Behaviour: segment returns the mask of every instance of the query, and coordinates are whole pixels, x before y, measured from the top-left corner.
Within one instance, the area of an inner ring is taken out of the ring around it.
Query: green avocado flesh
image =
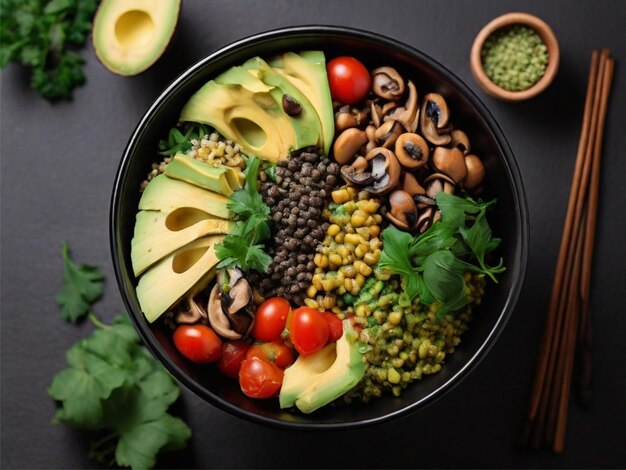
[[[242,66],[232,67],[206,84],[192,96],[182,110],[179,122],[196,122],[211,125],[227,139],[232,140],[241,146],[244,152],[274,162],[288,157],[291,151],[314,145],[323,148],[327,153],[333,138],[334,126],[333,113],[323,53],[316,51],[305,51],[296,59],[287,53],[278,61],[281,67],[273,67],[259,57],[249,60]],[[301,113],[294,115],[287,114],[283,108],[283,98],[286,94],[301,105]],[[299,72],[293,68],[307,68]]]
[[[143,0],[102,0],[94,20],[93,31],[93,43],[96,54],[101,63],[108,69],[116,74],[125,76],[136,75],[150,67],[162,55],[170,41],[176,28],[181,4],[181,0],[160,0],[156,2],[147,2]]]
[[[226,196],[230,196],[234,191],[240,187],[239,180],[237,176],[233,178],[230,173],[232,169],[222,165],[215,167],[199,160],[182,154],[177,154],[170,163],[165,166],[164,174],[169,177],[190,183],[205,189],[213,191]],[[233,184],[237,184],[237,187],[230,187],[231,179]]]
[[[296,362],[285,371],[279,398],[281,408],[286,408],[294,405],[301,411],[308,414],[330,403],[357,385],[365,374],[365,365],[363,361],[363,355],[358,351],[357,340],[357,334],[352,327],[349,320],[343,320],[343,334],[336,344],[327,346],[313,355],[305,357],[300,356]]]

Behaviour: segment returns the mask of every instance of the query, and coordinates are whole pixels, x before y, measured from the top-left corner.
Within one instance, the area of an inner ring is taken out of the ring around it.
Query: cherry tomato
[[[249,343],[243,340],[236,340],[223,343],[222,348],[222,354],[217,364],[218,368],[222,374],[232,378],[237,379],[238,377],[241,364],[245,358],[251,346]]]
[[[254,398],[268,398],[277,395],[281,387],[283,379],[283,371],[273,363],[256,357],[251,358],[246,358],[242,363],[239,375],[239,381],[241,389],[245,395]]]
[[[260,341],[268,342],[279,339],[286,325],[286,321],[291,308],[290,304],[285,298],[275,297],[267,300],[260,305],[257,310],[255,316],[255,323],[251,333],[254,338]]]
[[[370,74],[365,65],[353,57],[345,56],[341,56],[330,61],[327,66],[328,79],[332,98],[344,104],[355,104],[365,99],[370,92],[372,83]]]
[[[175,331],[173,335],[174,344],[181,354],[191,361],[199,363],[208,363],[216,361],[221,357],[222,351],[222,342],[215,332],[209,327],[204,325],[181,325]]]
[[[331,342],[335,342],[342,336],[343,332],[343,328],[342,321],[338,318],[336,314],[332,312],[324,312],[322,315],[328,323],[329,327],[329,336],[328,340]]]
[[[257,357],[276,364],[279,368],[284,369],[294,362],[294,355],[293,350],[281,341],[267,342],[269,343],[256,344],[251,347],[247,353],[246,358],[250,358]]]
[[[326,345],[329,335],[329,327],[328,323],[318,310],[307,307],[301,307],[292,311],[288,323],[288,328],[291,340],[296,350],[303,355],[310,355],[320,350]]]

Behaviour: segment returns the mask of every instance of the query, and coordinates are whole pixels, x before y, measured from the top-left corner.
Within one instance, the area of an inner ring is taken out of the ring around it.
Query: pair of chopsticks
[[[540,346],[527,416],[520,443],[524,447],[538,448],[543,444],[547,444],[557,453],[563,452],[575,356],[578,355],[579,385],[579,395],[583,404],[588,404],[591,399],[591,355],[590,286],[600,180],[600,167],[604,127],[614,69],[614,60],[607,49],[593,51],[587,89],[583,122],[566,216],[543,338]]]

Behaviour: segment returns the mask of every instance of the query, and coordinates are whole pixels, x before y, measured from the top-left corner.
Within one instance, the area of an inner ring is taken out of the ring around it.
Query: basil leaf
[[[409,251],[409,247],[414,238],[408,233],[401,231],[392,225],[383,231],[383,249],[379,263],[379,267],[393,273],[403,275],[405,280],[405,291],[411,300],[418,294],[419,284],[418,273],[414,270],[410,260]]]

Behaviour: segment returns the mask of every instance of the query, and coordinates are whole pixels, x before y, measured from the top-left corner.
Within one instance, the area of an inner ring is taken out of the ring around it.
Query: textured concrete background
[[[159,462],[168,467],[417,467],[624,468],[625,462],[625,197],[625,53],[626,1],[474,1],[366,2],[185,0],[175,43],[154,67],[137,78],[122,78],[111,74],[98,64],[90,45],[85,49],[87,84],[76,90],[73,102],[51,105],[29,90],[29,73],[14,64],[1,73],[1,427],[1,468],[87,468],[96,465],[87,459],[87,441],[71,428],[49,424],[56,407],[45,392],[53,374],[64,367],[64,351],[76,340],[88,334],[91,326],[74,327],[61,321],[53,299],[63,280],[59,244],[68,240],[78,261],[103,266],[108,278],[106,296],[95,309],[107,321],[124,308],[114,280],[108,241],[108,214],[111,189],[121,153],[134,126],[160,90],[194,61],[237,39],[269,29],[300,24],[328,24],[358,27],[394,37],[431,55],[475,89],[499,122],[518,160],[526,188],[531,220],[531,249],[525,287],[511,321],[490,354],[462,384],[427,409],[383,425],[348,432],[298,433],[265,428],[230,416],[185,391],[178,408],[195,432],[188,450]],[[589,410],[572,403],[565,454],[519,452],[513,445],[526,408],[527,396],[549,296],[576,153],[591,51],[600,47],[610,47],[617,61],[612,101],[607,122],[594,272],[592,304],[595,340],[595,401]],[[479,90],[469,71],[469,50],[475,34],[492,18],[507,11],[526,11],[540,16],[552,26],[561,46],[561,66],[555,82],[543,95],[527,103],[512,105],[491,99]]]

